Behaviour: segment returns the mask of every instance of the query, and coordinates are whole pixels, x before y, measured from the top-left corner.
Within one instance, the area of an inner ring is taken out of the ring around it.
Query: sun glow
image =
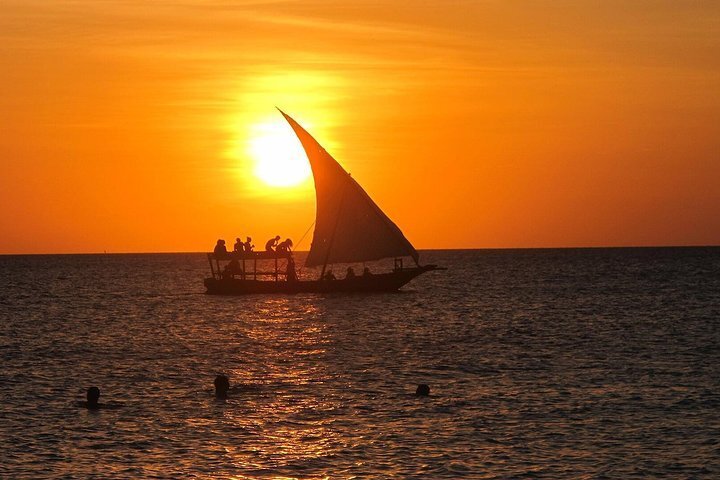
[[[275,187],[289,187],[298,185],[307,180],[311,173],[309,165],[303,149],[299,141],[283,119],[257,124],[253,127],[253,133],[248,145],[248,150],[255,163],[254,174],[267,185]]]

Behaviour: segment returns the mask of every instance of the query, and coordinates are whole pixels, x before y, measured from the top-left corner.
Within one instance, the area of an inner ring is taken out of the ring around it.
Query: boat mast
[[[325,278],[324,277],[330,254],[334,241],[341,214],[345,198],[345,192],[348,184],[343,184],[341,192],[341,196],[335,221],[330,239],[328,243],[328,247],[326,251],[320,278],[321,279]]]

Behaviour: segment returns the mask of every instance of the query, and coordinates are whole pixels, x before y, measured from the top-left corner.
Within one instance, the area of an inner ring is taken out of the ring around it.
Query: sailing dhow
[[[208,293],[217,294],[326,292],[380,292],[395,291],[422,273],[439,269],[436,265],[420,265],[418,253],[399,228],[387,216],[352,177],[307,131],[288,115],[281,111],[300,141],[307,155],[313,175],[316,194],[316,215],[313,239],[305,263],[306,268],[322,266],[320,278],[311,280],[297,279],[292,252],[234,252],[226,254],[208,253],[212,276],[204,281]],[[327,265],[342,263],[358,263],[378,260],[394,257],[394,268],[391,272],[353,275],[340,280],[326,274]],[[262,264],[274,261],[274,270],[258,271],[258,260]],[[403,266],[403,260],[408,257],[413,261],[414,266]],[[226,267],[231,262],[237,267],[231,270]],[[285,269],[278,263],[285,261]]]

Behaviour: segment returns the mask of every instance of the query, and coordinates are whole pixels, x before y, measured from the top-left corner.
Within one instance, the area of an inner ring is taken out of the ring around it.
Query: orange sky
[[[199,251],[212,248],[216,239],[252,235],[258,245],[277,233],[298,240],[314,219],[314,196],[310,182],[289,188],[269,187],[254,175],[257,160],[248,148],[261,126],[283,121],[276,104],[301,122],[353,175],[418,248],[532,247],[720,244],[720,2],[633,1],[439,1],[406,2],[240,1],[129,2],[4,0],[0,12],[0,253]]]

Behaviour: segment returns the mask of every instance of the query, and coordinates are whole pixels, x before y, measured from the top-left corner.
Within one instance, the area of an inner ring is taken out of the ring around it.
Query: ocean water
[[[657,249],[422,251],[423,261],[448,267],[447,271],[424,274],[396,294],[215,297],[203,293],[202,281],[209,269],[204,254],[0,256],[0,476],[4,478],[503,478],[720,478],[720,248],[665,248]],[[212,381],[217,373],[225,373],[239,390],[224,402],[212,397]],[[114,407],[93,412],[76,406],[93,384],[102,390],[101,401]],[[418,383],[430,385],[430,397],[413,395]]]

